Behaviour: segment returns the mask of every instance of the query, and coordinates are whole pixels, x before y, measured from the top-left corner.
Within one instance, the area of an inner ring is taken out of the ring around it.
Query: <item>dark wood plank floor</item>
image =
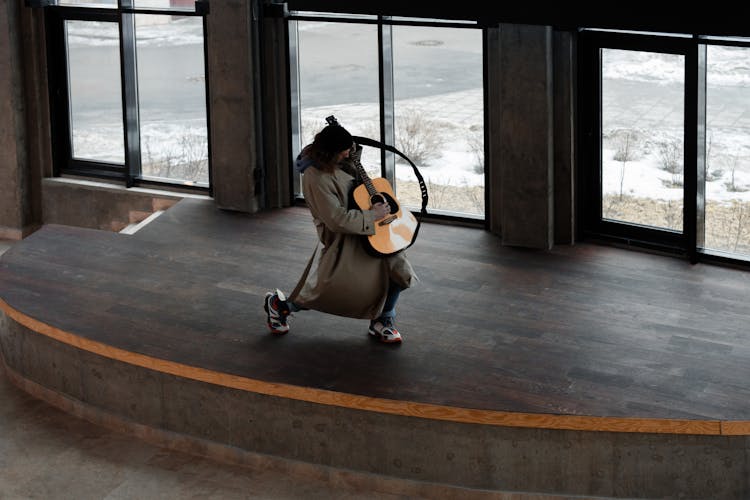
[[[263,293],[275,287],[291,290],[316,243],[308,210],[296,207],[249,216],[216,210],[209,201],[184,200],[133,236],[61,226],[47,226],[13,247],[0,259],[0,297],[14,308],[60,329],[139,353],[245,377],[382,398],[488,410],[613,417],[750,420],[750,350],[749,273],[633,251],[583,244],[542,252],[502,247],[498,239],[482,230],[424,223],[418,240],[408,253],[421,281],[401,295],[398,324],[406,339],[401,347],[378,344],[366,336],[367,322],[307,311],[294,316],[290,335],[276,338],[267,333],[262,308]]]

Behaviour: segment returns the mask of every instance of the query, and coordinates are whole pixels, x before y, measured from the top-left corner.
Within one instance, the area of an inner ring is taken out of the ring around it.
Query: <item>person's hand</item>
[[[390,212],[390,207],[388,203],[384,203],[380,202],[381,203],[376,203],[372,206],[372,210],[374,214],[374,219],[379,220],[387,216]]]

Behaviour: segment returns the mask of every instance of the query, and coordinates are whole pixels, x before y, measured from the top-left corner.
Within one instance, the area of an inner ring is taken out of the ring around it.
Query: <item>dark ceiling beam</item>
[[[484,1],[453,3],[413,0],[288,0],[288,10],[297,10],[412,17],[423,17],[464,20],[476,20],[485,25],[494,25],[501,23],[548,25],[563,29],[591,28],[726,36],[750,36],[750,3],[732,8],[714,3],[703,3],[687,9],[686,3],[665,5],[658,2],[629,2],[617,4],[603,2],[602,7],[584,8],[580,4],[559,2],[553,3],[516,0],[512,2],[500,2]]]

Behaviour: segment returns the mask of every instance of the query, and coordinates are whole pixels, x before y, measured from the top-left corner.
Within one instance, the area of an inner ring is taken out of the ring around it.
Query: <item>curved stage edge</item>
[[[750,421],[732,421],[609,417],[520,413],[454,407],[407,401],[398,401],[271,382],[233,375],[175,362],[128,351],[78,336],[43,323],[15,310],[0,298],[0,308],[13,320],[31,330],[73,347],[114,360],[171,375],[228,388],[319,404],[388,414],[472,424],[567,430],[677,434],[720,435],[750,435]]]
[[[420,482],[426,488],[435,483],[453,488],[620,497],[669,497],[681,494],[693,498],[743,498],[748,491],[747,437],[750,427],[748,421],[693,420],[607,417],[502,412],[392,400],[251,379],[135,353],[76,335],[32,318],[0,299],[4,322],[0,327],[0,343],[8,376],[20,388],[70,413],[169,447],[238,463],[248,463],[247,453],[257,453],[295,462],[328,466],[347,471]]]

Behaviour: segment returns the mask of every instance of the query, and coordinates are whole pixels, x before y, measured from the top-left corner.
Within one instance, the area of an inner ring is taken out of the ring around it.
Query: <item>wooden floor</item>
[[[359,396],[393,405],[414,403],[445,412],[456,408],[459,421],[475,410],[477,415],[502,414],[613,418],[637,422],[649,419],[723,425],[723,433],[745,433],[750,416],[750,273],[688,262],[674,258],[586,244],[540,252],[503,247],[497,237],[478,229],[424,223],[417,242],[407,253],[421,281],[400,297],[398,324],[405,342],[397,348],[372,341],[366,334],[367,322],[306,311],[295,315],[289,335],[277,338],[267,333],[262,306],[265,291],[277,287],[289,291],[294,285],[315,245],[315,234],[308,210],[297,207],[249,216],[220,211],[204,200],[183,200],[133,236],[62,226],[46,226],[12,248],[0,258],[0,305],[9,314],[71,343],[112,347],[117,356],[164,360],[171,366],[194,367],[202,373],[226,374],[226,380],[250,380],[309,396],[305,389],[346,397],[346,406],[356,406]]]

